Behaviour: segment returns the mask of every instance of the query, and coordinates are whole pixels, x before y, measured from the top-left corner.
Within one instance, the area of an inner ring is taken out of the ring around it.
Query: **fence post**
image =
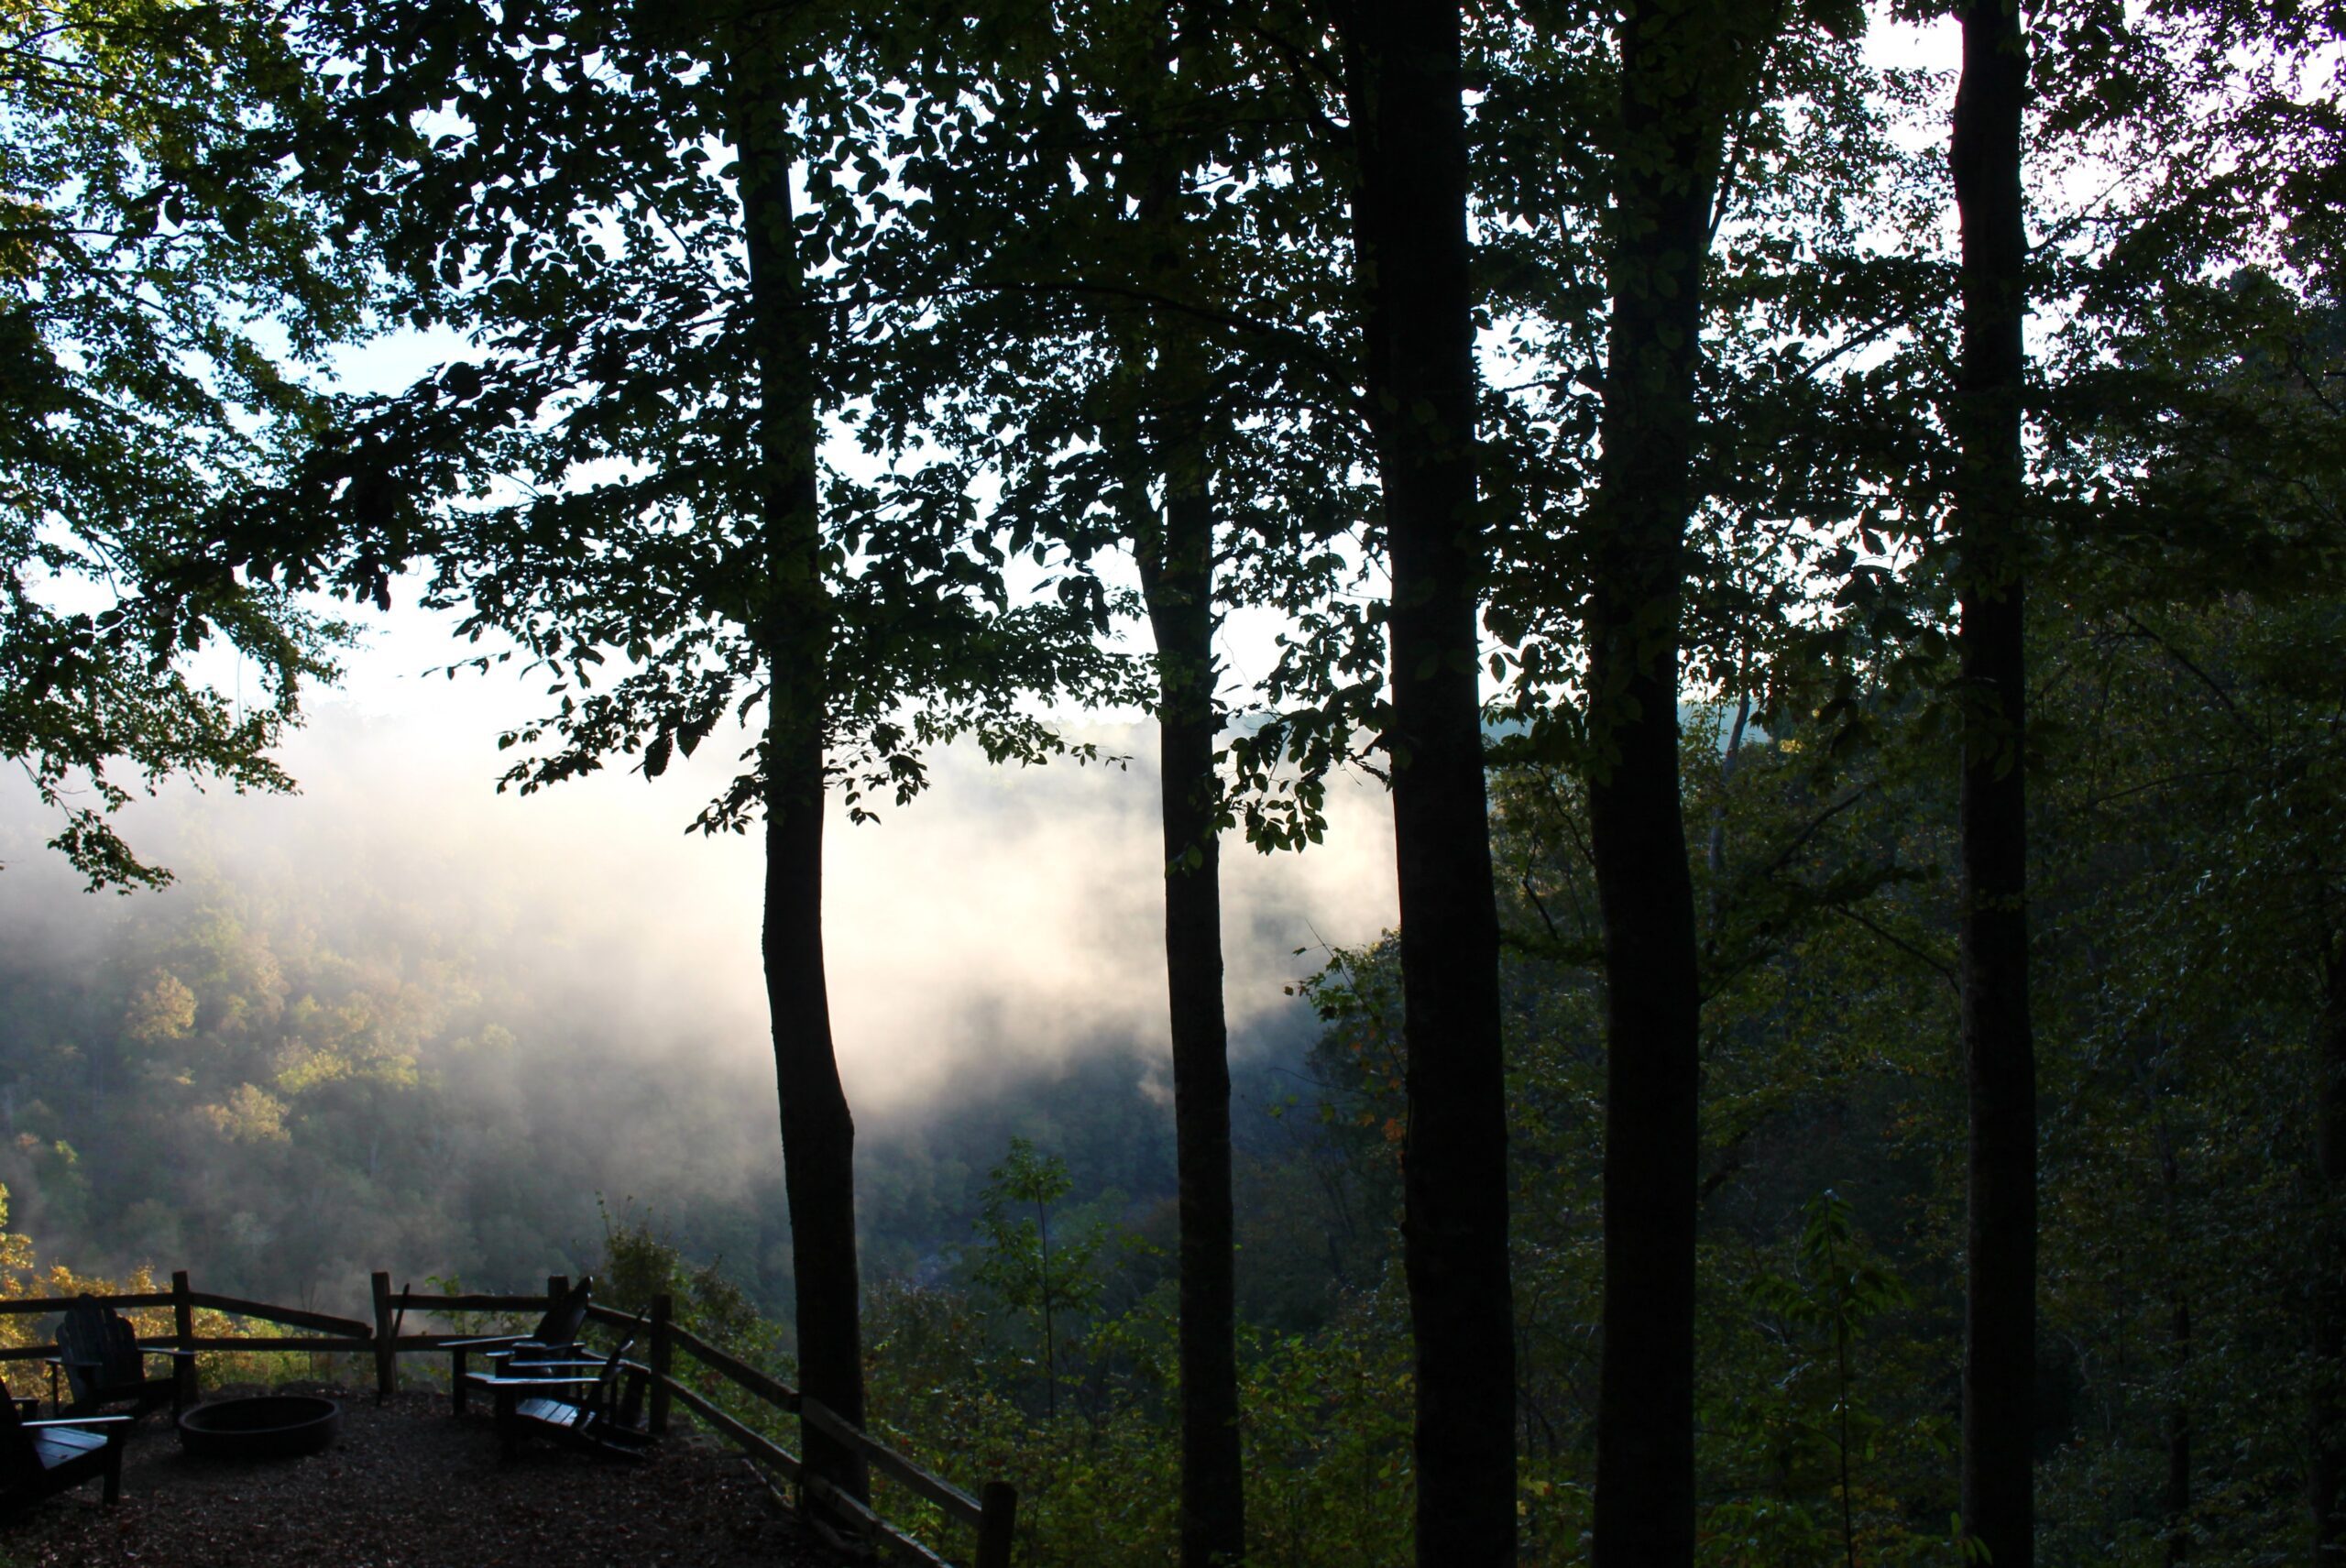
[[[394,1346],[390,1281],[389,1272],[378,1271],[372,1273],[370,1280],[375,1325],[375,1358],[377,1365],[378,1405],[387,1401],[396,1391],[396,1354]]]
[[[981,1492],[975,1568],[1010,1568],[1017,1503],[1016,1490],[1010,1483],[994,1479],[984,1484]]]
[[[652,1374],[648,1420],[651,1433],[663,1435],[667,1431],[670,1409],[670,1394],[666,1380],[671,1371],[672,1348],[669,1331],[673,1310],[672,1295],[663,1293],[655,1295],[651,1302],[649,1363]]]
[[[188,1270],[177,1270],[170,1276],[177,1348],[184,1353],[193,1349],[193,1311]],[[174,1399],[175,1407],[192,1403],[197,1391],[194,1362],[190,1356],[181,1355],[173,1360]]]

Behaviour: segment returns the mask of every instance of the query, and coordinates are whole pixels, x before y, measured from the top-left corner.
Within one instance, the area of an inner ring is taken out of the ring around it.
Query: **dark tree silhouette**
[[[143,861],[115,828],[117,809],[174,775],[262,791],[293,787],[271,752],[301,718],[301,688],[330,678],[347,628],[262,576],[239,576],[204,543],[219,514],[273,492],[321,416],[319,375],[333,346],[362,334],[372,286],[363,250],[298,159],[313,149],[321,94],[275,8],[28,3],[0,12],[0,761],[19,767],[56,826],[49,840],[95,889],[160,885],[170,873]],[[232,651],[236,683],[216,681]]]
[[[1391,725],[1383,739],[1392,766],[1406,1048],[1403,1250],[1415,1338],[1417,1559],[1422,1568],[1512,1563],[1516,1543],[1514,1365],[1506,1118],[1497,980],[1497,946],[1478,690],[1479,602],[1489,571],[1475,474],[1475,398],[1459,6],[1372,0],[1349,12],[1343,38],[1344,89],[1359,154],[1354,241],[1365,293],[1365,386],[1385,500],[1390,573]]]
[[[756,471],[750,636],[767,678],[766,724],[760,750],[766,833],[762,947],[794,1250],[801,1391],[859,1427],[865,1419],[860,1281],[854,1202],[854,1126],[835,1059],[823,949],[822,876],[833,613],[825,579],[817,463],[817,315],[809,306],[790,188],[795,149],[788,127],[795,42],[770,20],[747,19],[730,27],[727,63],[748,261],[749,315],[757,383]],[[811,1473],[862,1499],[870,1494],[863,1457],[807,1420],[801,1424],[804,1460]]]
[[[1948,420],[1957,445],[1955,503],[1960,625],[1957,632],[1962,734],[1959,931],[1962,1047],[1969,1095],[1962,1452],[1962,1527],[2001,1568],[2025,1568],[2034,1560],[2033,1445],[2037,1228],[2035,1069],[2029,999],[2024,741],[2027,695],[2024,638],[2025,458],[2022,434],[2026,243],[2020,148],[2029,67],[2017,9],[2009,0],[1970,0],[1962,12],[1963,58],[1950,154],[1961,225],[1961,356]]]
[[[1603,1327],[1592,1556],[1600,1568],[1663,1568],[1692,1563],[1695,1541],[1694,1417],[1700,1002],[1696,918],[1680,790],[1679,639],[1685,588],[1685,534],[1695,500],[1690,471],[1697,436],[1695,389],[1705,305],[1702,275],[1714,225],[1733,83],[1749,78],[1781,16],[1762,19],[1732,7],[1656,4],[1626,6],[1617,27],[1620,115],[1607,258],[1610,302],[1598,490],[1587,527],[1589,696],[1585,763],[1590,837],[1605,953],[1606,1044]]]
[[[1677,645],[1701,310],[1700,275],[1717,177],[1719,141],[1699,107],[1704,90],[1687,9],[1631,5],[1618,24],[1623,159],[1609,269],[1613,310],[1606,373],[1603,467],[1591,543],[1589,820],[1606,951],[1606,1069],[1604,1323],[1592,1560],[1602,1568],[1691,1564],[1694,1541],[1694,1310],[1699,1011],[1694,910],[1680,795]]]
[[[865,95],[881,91],[841,17],[798,12],[533,7],[490,15],[462,0],[319,7],[334,55],[360,62],[345,85],[347,134],[381,161],[374,212],[387,255],[410,280],[411,313],[468,329],[480,353],[393,398],[353,408],[340,446],[309,466],[304,494],[340,498],[339,529],[291,546],[341,558],[345,578],[423,554],[435,558],[435,596],[465,610],[468,632],[502,631],[554,678],[554,713],[503,739],[524,752],[504,780],[528,793],[630,757],[652,779],[732,718],[764,708],[757,742],[696,825],[744,834],[762,815],[766,858],[763,946],[796,1279],[800,1382],[808,1395],[851,1422],[863,1412],[853,1159],[855,1134],[834,1058],[822,947],[823,818],[834,786],[858,809],[875,792],[907,803],[923,786],[922,749],[974,729],[990,755],[1037,760],[1058,744],[1018,698],[1066,690],[1055,672],[1112,669],[1091,646],[1093,582],[1079,568],[1058,603],[1014,605],[1000,558],[970,540],[958,488],[888,497],[819,484],[820,413],[848,399],[871,362],[822,350],[852,334],[851,273],[814,281],[809,253],[845,265],[886,221],[837,170],[872,152]],[[861,1497],[863,1463],[808,1421],[803,1442],[813,1475]],[[467,131],[423,141],[403,127],[458,99],[471,106]],[[463,505],[500,485],[519,501]],[[705,157],[708,143],[731,146],[731,166]]]

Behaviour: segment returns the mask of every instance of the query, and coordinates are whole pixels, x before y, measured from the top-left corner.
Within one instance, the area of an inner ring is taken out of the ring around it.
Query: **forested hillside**
[[[233,1288],[289,1301],[323,1293],[346,1305],[374,1266],[521,1280],[561,1270],[598,1239],[597,1193],[620,1201],[638,1171],[660,1170],[664,1188],[646,1200],[692,1209],[694,1233],[756,1275],[773,1238],[761,1235],[751,1175],[762,1119],[741,1113],[749,1063],[631,1000],[583,992],[548,956],[565,948],[560,916],[486,886],[450,901],[370,887],[355,876],[247,875],[182,864],[178,886],[152,900],[9,906],[5,950],[7,1170],[16,1224],[83,1269],[200,1259]]]
[[[679,996],[644,993],[608,918],[537,899],[525,882],[401,877],[396,889],[368,881],[397,863],[374,859],[337,869],[229,846],[223,864],[181,859],[173,888],[137,902],[82,898],[32,871],[0,889],[0,1098],[12,1227],[37,1239],[42,1255],[92,1275],[193,1265],[228,1293],[356,1310],[375,1267],[502,1288],[594,1265],[609,1224],[644,1226],[733,1280],[771,1314],[785,1318],[790,1279],[786,1214],[773,1184],[768,1070],[753,1044],[722,1037]],[[979,1186],[1013,1135],[1025,1135],[1073,1160],[1090,1190],[1118,1193],[1111,1217],[1141,1225],[1171,1191],[1170,1125],[1160,1078],[1129,1038],[1080,1040],[1064,1060],[980,1063],[959,1052],[965,1071],[865,1122],[862,1245],[886,1275],[933,1280],[948,1271],[977,1215]],[[1294,1092],[1310,1014],[1299,1002],[1285,1024],[1261,1023],[1243,1043],[1250,1153],[1273,1153],[1294,1139],[1267,1110]],[[429,864],[431,845],[396,837]]]

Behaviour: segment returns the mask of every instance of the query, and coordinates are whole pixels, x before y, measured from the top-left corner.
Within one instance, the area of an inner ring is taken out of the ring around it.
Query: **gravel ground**
[[[738,1453],[704,1436],[672,1434],[643,1464],[613,1464],[534,1442],[508,1462],[486,1416],[450,1417],[444,1394],[404,1393],[378,1410],[371,1393],[307,1385],[276,1391],[327,1394],[343,1401],[343,1425],[334,1446],[316,1455],[252,1465],[183,1457],[165,1410],[144,1418],[125,1457],[123,1499],[111,1508],[101,1506],[96,1480],[25,1511],[0,1531],[0,1568],[94,1568],[151,1563],[178,1568],[643,1568],[670,1564],[732,1568],[832,1568],[839,1562],[806,1531]]]

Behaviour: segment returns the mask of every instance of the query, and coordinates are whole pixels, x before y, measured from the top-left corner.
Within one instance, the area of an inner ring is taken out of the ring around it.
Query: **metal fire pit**
[[[190,1455],[210,1458],[258,1460],[291,1457],[318,1452],[330,1444],[338,1431],[342,1409],[335,1400],[307,1395],[271,1395],[232,1398],[198,1406],[179,1415],[177,1424],[183,1451]]]

